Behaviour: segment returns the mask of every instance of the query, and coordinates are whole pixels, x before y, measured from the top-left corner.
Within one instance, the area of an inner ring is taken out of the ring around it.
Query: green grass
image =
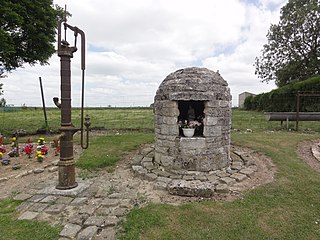
[[[114,167],[117,161],[130,152],[138,148],[142,144],[149,143],[154,141],[154,133],[131,132],[114,135],[95,136],[90,139],[90,147],[87,149],[76,163],[77,167],[84,169],[94,170],[99,168],[110,167]]]
[[[49,240],[58,239],[58,235],[61,230],[59,227],[50,227],[47,223],[41,222],[22,220],[22,221],[15,220],[15,209],[19,204],[20,202],[15,201],[8,199],[0,200],[0,240],[26,240],[30,239],[35,240],[43,240],[47,239]]]
[[[91,108],[85,111],[85,114],[89,114],[91,121],[91,128],[96,129],[153,129],[153,114],[152,109],[148,108],[103,108],[99,109]],[[42,109],[29,108],[16,111],[0,111],[0,133],[10,136],[18,129],[25,129],[30,134],[34,134],[37,130],[45,127],[44,115]],[[47,109],[47,116],[49,128],[55,131],[58,131],[60,124],[60,109]],[[80,110],[75,108],[72,112],[72,122],[76,127],[80,127]]]
[[[234,109],[232,119],[232,127],[241,130],[240,132],[232,131],[232,143],[238,145],[244,145],[260,152],[272,158],[278,169],[274,182],[258,187],[246,193],[243,198],[232,202],[214,201],[204,201],[175,206],[164,204],[150,204],[143,208],[131,210],[127,219],[122,225],[125,231],[122,240],[134,239],[222,239],[320,239],[320,193],[319,189],[320,183],[319,173],[312,170],[296,153],[298,143],[305,140],[320,138],[319,123],[307,122],[301,123],[299,133],[294,131],[290,132],[280,127],[280,122],[266,122],[262,112],[248,112]],[[78,167],[91,170],[104,169],[114,167],[118,160],[138,147],[142,144],[153,141],[154,134],[130,131],[115,135],[95,136],[90,139],[90,146],[83,154],[77,163]],[[36,222],[14,220],[14,208],[17,203],[10,200],[0,201],[0,239],[56,239],[58,235],[58,230]],[[92,126],[97,128],[134,129],[153,129],[152,109],[110,109],[102,110],[92,109],[88,111],[92,118]],[[13,112],[10,118],[6,114],[4,119],[0,117],[0,133],[3,126],[10,126],[12,122],[12,129],[18,128],[32,129],[36,125],[41,124],[42,112],[37,115],[39,122],[33,121],[35,113],[30,115],[30,121]],[[59,122],[58,110],[52,110],[54,122]],[[75,125],[79,124],[79,111],[73,115]],[[243,130],[252,129],[253,133],[244,134]],[[16,120],[11,121],[13,115]],[[26,111],[24,116],[29,116]],[[294,129],[294,123],[290,124]]]
[[[96,129],[130,129],[139,130],[148,129],[153,130],[153,112],[151,108],[89,108],[84,113],[88,113],[91,119],[91,128]],[[44,128],[45,124],[44,120],[43,111],[39,108],[38,109],[30,108],[17,111],[0,111],[0,133],[11,136],[16,129],[25,129],[30,134],[36,133],[37,129]],[[266,121],[262,112],[251,111],[247,111],[236,109],[232,109],[232,128],[234,129],[245,130],[249,128],[255,131],[276,130],[286,130],[286,125],[285,122],[281,128],[280,122],[268,122]],[[60,124],[60,110],[51,108],[47,110],[47,116],[49,128],[55,131],[58,131]],[[311,128],[314,131],[320,132],[320,122],[300,122],[300,131],[310,131]],[[72,112],[72,122],[76,127],[80,127],[80,110],[75,108]],[[295,129],[295,122],[290,122],[289,128]]]
[[[242,130],[251,129],[255,131],[278,130],[283,130],[287,131],[286,123],[285,121],[281,127],[281,121],[265,121],[265,117],[263,112],[253,111],[247,111],[239,109],[232,109],[232,128]],[[320,121],[299,121],[299,131],[308,131],[306,132],[315,131],[320,132]],[[295,130],[296,126],[296,122],[291,122],[290,120],[289,125],[289,129]]]
[[[302,160],[296,155],[297,144],[303,140],[319,138],[319,134],[307,134],[284,132],[267,133],[258,132],[250,134],[233,133],[232,138],[233,143],[250,147],[271,157],[278,168],[275,181],[271,183],[257,188],[248,192],[243,199],[231,202],[211,201],[198,202],[179,206],[171,206],[164,204],[151,204],[141,209],[135,209],[129,214],[128,219],[123,225],[126,234],[120,239],[124,240],[133,239],[198,239],[272,239],[320,239],[320,193],[319,188],[320,182],[319,173],[315,172]]]

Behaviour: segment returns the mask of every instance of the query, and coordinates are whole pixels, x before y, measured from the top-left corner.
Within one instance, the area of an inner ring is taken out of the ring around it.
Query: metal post
[[[69,47],[69,45],[66,41],[62,41],[62,43],[58,50],[58,56],[60,57],[61,71],[61,126],[60,130],[62,134],[60,140],[60,160],[58,163],[59,170],[59,174],[58,185],[55,187],[58,189],[72,189],[78,185],[75,179],[75,161],[73,155],[73,134],[78,130],[71,124],[71,60],[69,60],[73,57],[73,53],[76,51],[76,47]]]
[[[40,87],[42,99],[43,108],[45,123],[46,128],[46,132],[48,132],[49,129],[48,124],[46,110],[45,102],[44,98],[44,94],[43,90],[42,81],[41,77],[39,77]]]
[[[299,129],[299,116],[300,100],[300,92],[298,91],[296,95],[296,131],[300,130]]]

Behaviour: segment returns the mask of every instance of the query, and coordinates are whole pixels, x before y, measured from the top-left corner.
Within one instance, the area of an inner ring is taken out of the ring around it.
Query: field
[[[298,153],[298,145],[303,142],[320,138],[320,122],[303,122],[300,126],[300,132],[293,131],[295,123],[290,123],[291,130],[281,127],[279,122],[266,122],[262,113],[233,110],[231,139],[233,144],[249,147],[271,158],[278,169],[274,182],[253,189],[244,194],[241,199],[229,202],[221,201],[202,201],[176,206],[164,204],[149,204],[142,208],[136,208],[128,214],[127,221],[120,224],[124,230],[121,239],[242,239],[320,239],[320,195],[319,188],[320,182],[319,173],[310,167]],[[91,109],[87,111],[92,116],[92,127],[99,129],[115,129],[122,132],[119,136],[101,135],[93,138],[89,149],[85,151],[78,164],[81,168],[94,170],[112,166],[122,157],[140,144],[152,141],[153,118],[151,109]],[[37,222],[19,221],[14,220],[15,214],[14,210],[15,202],[8,199],[0,202],[1,209],[9,209],[0,211],[0,239],[27,239],[34,226],[47,230],[42,232],[37,232],[38,239],[58,239],[58,230]],[[30,133],[34,133],[43,123],[43,116],[40,110],[24,110],[21,112],[0,112],[0,132],[9,134],[13,129],[25,129]],[[59,119],[58,110],[49,110],[48,115],[49,127],[57,131]],[[95,161],[89,164],[85,161],[86,156],[94,154]],[[76,110],[73,114],[75,126],[79,123],[79,115]],[[106,145],[110,148],[96,151]],[[109,158],[102,158],[107,155],[113,156]]]
[[[85,114],[89,114],[91,121],[91,129],[123,129],[130,130],[153,129],[153,113],[151,108],[134,108],[130,109],[124,108],[105,108],[97,109],[93,108],[85,111]],[[38,129],[46,129],[43,110],[39,108],[28,108],[26,109],[22,109],[15,111],[0,111],[0,133],[6,135],[10,135],[15,131],[19,129],[23,129],[29,134],[35,134]],[[48,128],[54,132],[58,131],[60,124],[60,110],[51,108],[46,111],[48,126]],[[75,126],[80,127],[80,110],[75,108],[72,112],[72,121]]]

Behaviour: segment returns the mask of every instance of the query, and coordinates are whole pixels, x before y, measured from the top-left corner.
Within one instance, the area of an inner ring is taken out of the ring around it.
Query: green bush
[[[320,76],[316,76],[311,78],[304,81],[296,82],[277,89],[271,91],[266,93],[259,94],[255,96],[250,96],[245,99],[244,106],[246,110],[254,110],[270,112],[289,112],[296,111],[296,95],[298,91],[302,93],[320,93]],[[320,111],[320,105],[319,103],[320,97],[313,97],[309,96],[307,97],[300,97],[300,111],[313,112]]]

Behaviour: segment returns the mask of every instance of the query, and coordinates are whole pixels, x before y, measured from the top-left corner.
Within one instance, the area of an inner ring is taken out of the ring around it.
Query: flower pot
[[[182,128],[183,133],[185,137],[192,137],[194,135],[195,129],[196,128]]]

